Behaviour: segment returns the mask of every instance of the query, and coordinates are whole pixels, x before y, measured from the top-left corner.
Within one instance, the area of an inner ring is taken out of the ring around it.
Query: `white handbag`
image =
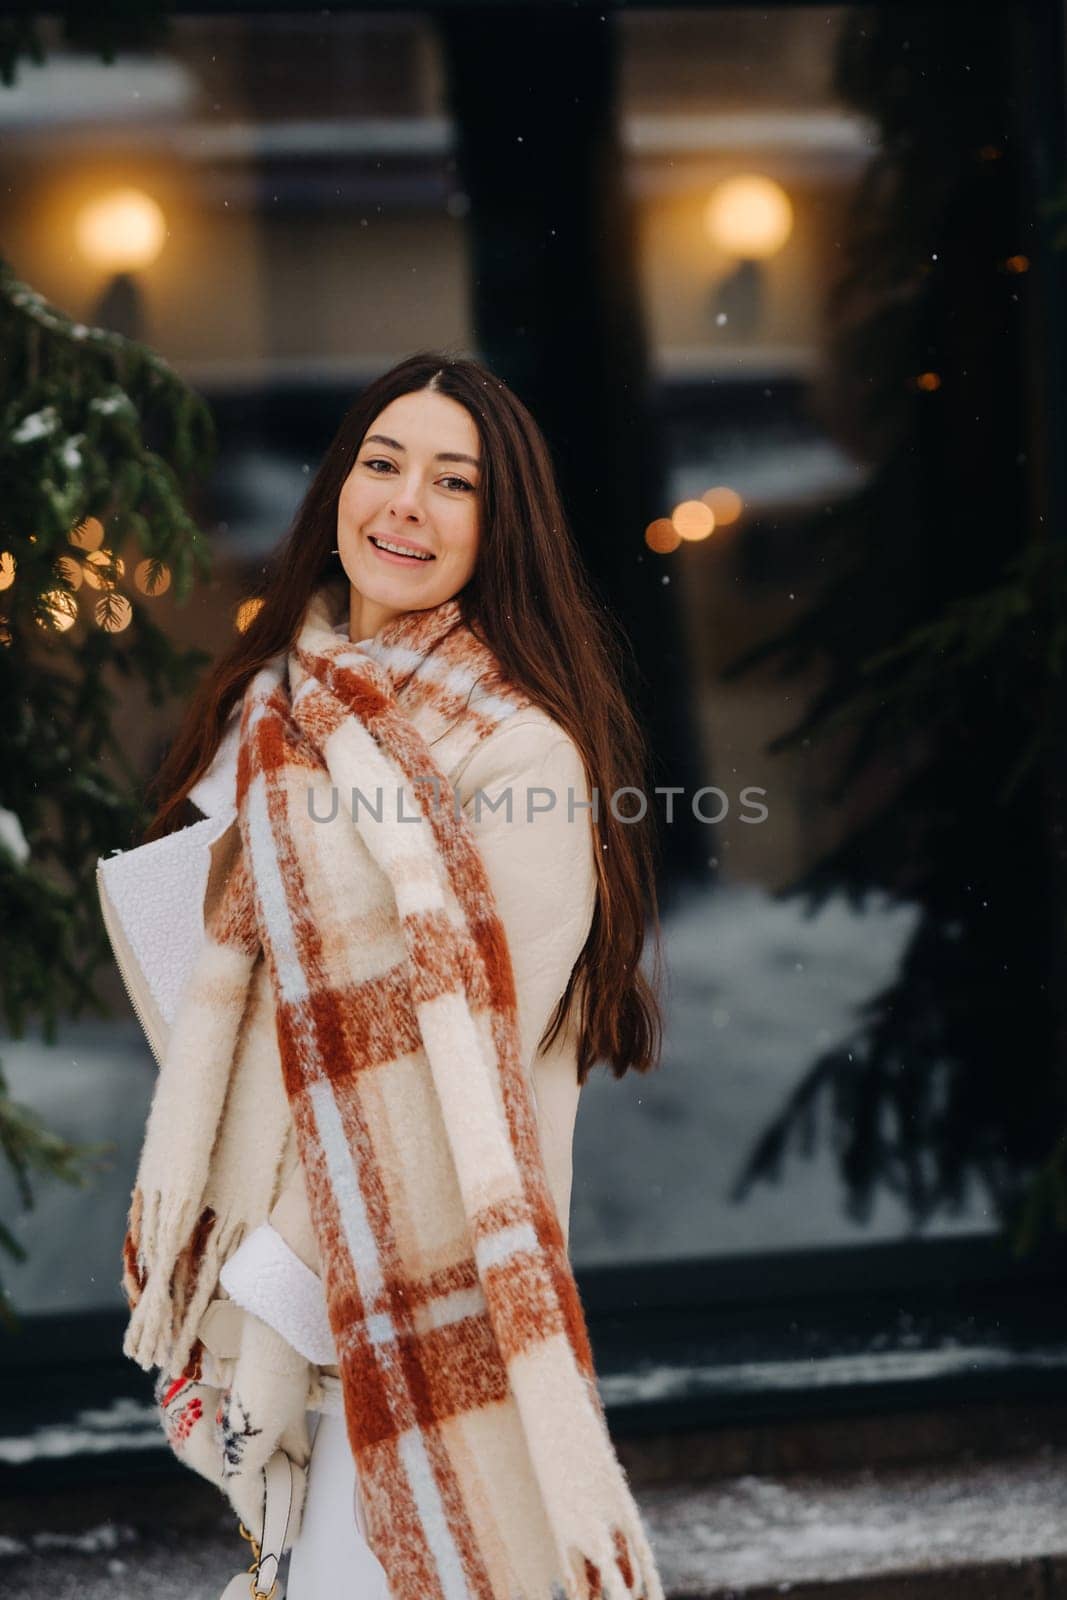
[[[135,1013],[158,1066],[162,1063],[169,1034],[186,983],[204,941],[204,905],[213,872],[223,872],[239,838],[233,826],[236,815],[232,808],[152,841],[97,859],[96,880],[101,913],[117,966]]]
[[[223,1590],[220,1600],[244,1600],[247,1594],[254,1600],[271,1600],[275,1593],[281,1556],[285,1543],[293,1502],[293,1465],[285,1452],[277,1450],[264,1468],[264,1509],[262,1529],[258,1540],[241,1524],[240,1533],[251,1544],[254,1559],[249,1568],[234,1575]]]

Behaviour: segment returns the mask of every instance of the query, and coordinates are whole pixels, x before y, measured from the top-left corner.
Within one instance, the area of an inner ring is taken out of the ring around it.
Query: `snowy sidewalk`
[[[887,1471],[773,1479],[749,1476],[700,1484],[650,1487],[638,1492],[669,1596],[676,1600],[764,1600],[788,1592],[796,1600],[830,1596],[882,1600],[1063,1600],[1067,1595],[1067,1452],[1048,1449],[1024,1457]],[[58,1503],[26,1500],[0,1507],[0,1590],[7,1600],[141,1600],[214,1600],[246,1551],[211,1491],[179,1478],[141,1488],[101,1486]]]
[[[668,1486],[645,1489],[640,1497],[670,1594],[681,1597],[791,1593],[825,1593],[893,1600],[899,1595],[975,1600],[1050,1600],[1067,1594],[1067,1453],[1046,1450],[1029,1457],[806,1477],[767,1479],[749,1476],[688,1487]],[[1062,1558],[1059,1589],[1042,1586],[1056,1557]]]

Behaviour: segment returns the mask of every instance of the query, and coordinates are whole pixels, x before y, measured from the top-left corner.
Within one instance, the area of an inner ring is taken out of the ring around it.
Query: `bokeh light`
[[[54,562],[54,569],[56,576],[62,579],[74,589],[80,588],[83,580],[83,570],[81,564],[74,558],[64,554]]]
[[[113,633],[124,630],[129,624],[133,615],[131,601],[126,595],[113,591],[108,591],[95,602],[94,611],[94,621],[105,631]]]
[[[158,257],[166,238],[166,219],[158,204],[151,196],[134,187],[124,187],[100,196],[86,203],[78,213],[75,222],[75,236],[79,250],[88,263],[102,271],[111,273],[135,271],[147,267]]]
[[[733,524],[740,518],[744,508],[742,497],[735,490],[724,485],[719,485],[709,489],[701,496],[701,500],[710,507],[714,517],[716,528]]]
[[[715,516],[710,506],[704,500],[689,500],[680,503],[672,513],[671,522],[681,538],[688,541],[697,541],[707,538],[715,528]]]
[[[793,229],[793,206],[785,190],[772,179],[760,174],[742,174],[726,180],[715,188],[707,203],[704,216],[706,231],[715,244],[730,255],[745,259],[768,259],[784,246]]]
[[[138,563],[134,572],[134,581],[138,589],[146,595],[152,597],[162,594],[169,588],[171,581],[170,569],[164,564],[154,559],[147,558]]]
[[[262,597],[251,597],[240,602],[234,616],[234,622],[236,629],[240,632],[245,632],[262,608],[264,601]]]
[[[74,597],[69,591],[62,589],[55,589],[44,592],[41,597],[42,612],[36,619],[42,628],[63,632],[72,627],[77,619],[77,603]]]
[[[644,537],[647,547],[658,554],[667,554],[677,549],[681,542],[681,537],[670,518],[659,518],[650,523],[646,528]]]
[[[110,549],[103,548],[93,551],[88,555],[84,564],[83,575],[86,582],[92,587],[98,589],[113,589],[119,579],[123,576],[125,568],[123,560],[115,555]]]
[[[73,529],[68,535],[68,542],[76,548],[86,551],[95,551],[102,545],[105,534],[104,526],[96,517],[89,517]]]

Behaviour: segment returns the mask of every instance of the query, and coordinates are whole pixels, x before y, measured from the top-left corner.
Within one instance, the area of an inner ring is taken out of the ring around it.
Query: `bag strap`
[[[265,1466],[264,1520],[258,1568],[252,1592],[254,1596],[273,1595],[293,1502],[292,1468],[288,1455],[283,1450],[277,1450]]]
[[[247,1571],[234,1575],[223,1592],[221,1600],[244,1600],[246,1593],[253,1600],[271,1600],[276,1588],[278,1572],[293,1505],[293,1480],[292,1465],[285,1451],[277,1450],[263,1469],[264,1480],[263,1522],[259,1541],[241,1524],[240,1533],[251,1545],[255,1559]]]

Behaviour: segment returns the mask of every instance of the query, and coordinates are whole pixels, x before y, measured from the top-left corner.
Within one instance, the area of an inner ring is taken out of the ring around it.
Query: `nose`
[[[417,486],[414,481],[408,482],[399,481],[390,504],[390,515],[405,520],[423,520],[423,511]]]

